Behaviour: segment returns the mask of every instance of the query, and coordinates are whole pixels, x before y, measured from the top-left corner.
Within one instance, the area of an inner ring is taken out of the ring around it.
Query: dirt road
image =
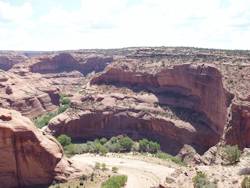
[[[166,166],[138,160],[137,159],[133,159],[122,157],[108,156],[108,157],[89,155],[91,154],[84,154],[82,155],[76,155],[71,158],[73,161],[86,163],[94,166],[96,162],[103,163],[105,163],[108,168],[117,167],[119,168],[118,173],[121,174],[127,175],[128,177],[126,188],[149,188],[153,186],[159,185],[159,183],[164,182],[167,175],[170,175],[174,170],[174,169]]]

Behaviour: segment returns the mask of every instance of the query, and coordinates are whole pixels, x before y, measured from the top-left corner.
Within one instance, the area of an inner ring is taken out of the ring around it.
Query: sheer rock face
[[[249,102],[244,102],[243,104],[238,102],[234,102],[232,105],[231,110],[231,119],[229,122],[229,124],[226,131],[225,132],[225,140],[227,144],[234,145],[238,144],[240,148],[250,147],[250,106]]]
[[[177,154],[184,144],[190,144],[201,153],[205,151],[210,147],[216,144],[218,141],[219,136],[207,127],[198,127],[184,121],[171,119],[163,116],[157,115],[157,112],[154,113],[146,112],[146,104],[140,103],[141,109],[132,109],[123,108],[117,104],[111,108],[107,106],[102,109],[94,110],[83,110],[76,112],[69,110],[53,119],[48,126],[47,131],[55,135],[66,134],[70,136],[74,139],[81,140],[83,139],[88,140],[104,137],[110,137],[122,134],[125,134],[135,139],[149,138],[160,142],[162,149],[172,154]]]
[[[51,73],[68,72],[76,70],[80,72],[85,75],[91,72],[99,72],[103,70],[107,65],[113,61],[112,57],[101,56],[95,55],[84,57],[79,58],[74,56],[73,54],[66,53],[62,53],[56,55],[52,57],[47,57],[41,58],[36,62],[30,66],[31,70],[31,72],[46,73]]]
[[[64,181],[76,175],[77,169],[64,157],[62,148],[58,142],[52,137],[42,132],[36,128],[28,118],[24,117],[18,112],[0,108],[0,146],[1,150],[0,155],[0,180],[1,184],[0,187],[8,188],[15,187],[33,187],[37,185],[48,185],[55,179],[59,181]]]
[[[29,117],[35,117],[44,113],[47,111],[51,111],[56,109],[56,107],[59,103],[59,90],[55,87],[51,86],[51,85],[47,80],[35,75],[30,75],[26,78],[9,72],[0,72],[0,92],[1,96],[0,101],[0,107],[16,110]]]
[[[133,87],[141,88],[145,90],[148,90],[153,93],[158,97],[160,105],[171,105],[177,107],[186,108],[194,110],[205,114],[208,120],[207,124],[217,133],[221,135],[227,120],[227,113],[228,101],[233,97],[223,88],[222,76],[218,70],[212,66],[208,65],[197,65],[186,64],[182,65],[176,65],[171,68],[163,69],[153,74],[145,72],[134,72],[129,70],[125,70],[121,67],[111,67],[105,72],[103,74],[92,79],[91,84],[113,84],[122,86],[123,85]]]

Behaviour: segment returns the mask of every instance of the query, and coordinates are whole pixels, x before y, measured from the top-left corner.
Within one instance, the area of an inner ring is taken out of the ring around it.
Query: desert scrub
[[[209,181],[206,174],[203,172],[199,171],[196,173],[196,177],[195,175],[192,180],[193,182],[194,188],[217,188],[217,184]]]
[[[68,136],[64,134],[63,134],[59,136],[58,135],[57,139],[60,144],[64,147],[73,143],[71,143],[71,138]]]
[[[146,139],[143,139],[139,141],[139,148],[140,152],[156,153],[157,152],[160,150],[160,145],[156,142],[150,141]]]
[[[98,170],[100,169],[101,165],[99,162],[96,162],[95,165],[95,169]]]
[[[50,112],[48,113],[38,117],[33,120],[36,126],[36,127],[41,128],[47,125],[51,119],[57,115],[57,112]]]
[[[160,159],[167,160],[171,161],[177,164],[182,166],[186,166],[186,163],[183,162],[180,157],[173,156],[167,153],[163,152],[159,151],[161,152],[158,152],[155,154],[153,156]]]
[[[118,171],[118,167],[112,167],[112,171],[113,173],[117,173]]]
[[[42,115],[38,117],[33,120],[34,124],[39,128],[41,128],[47,125],[48,125],[49,121],[56,116],[62,113],[67,110],[70,106],[70,102],[71,103],[69,98],[68,98],[64,95],[60,95],[60,101],[59,99],[60,103],[58,109],[56,111],[47,113]]]
[[[244,178],[241,183],[241,188],[250,188],[250,177],[244,177]]]
[[[225,161],[229,164],[234,164],[238,162],[239,162],[241,154],[241,152],[237,145],[231,146],[230,145],[226,145],[222,150],[222,156]]]
[[[127,181],[127,176],[123,175],[118,175],[120,176],[113,176],[108,179],[108,180],[103,183],[102,182],[101,188],[119,188],[124,187]]]

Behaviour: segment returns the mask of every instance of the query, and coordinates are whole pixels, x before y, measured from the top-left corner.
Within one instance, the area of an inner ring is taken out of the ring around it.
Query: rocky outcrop
[[[34,187],[40,185],[49,185],[53,180],[62,181],[78,176],[84,172],[74,167],[74,165],[64,157],[62,148],[58,142],[52,137],[42,132],[36,128],[28,118],[22,116],[19,112],[7,110],[0,108],[0,146],[1,150],[0,155],[0,180],[1,184],[0,187],[8,188],[19,187]]]
[[[155,73],[141,72],[137,72],[130,70],[126,70],[123,66],[110,67],[107,71],[91,80],[91,84],[112,84],[120,86],[127,86],[132,88],[136,88],[136,90],[147,90],[155,94],[158,98],[160,105],[169,105],[182,108],[194,110],[203,114],[207,117],[206,124],[215,132],[221,135],[227,120],[227,110],[228,104],[232,97],[223,87],[222,76],[216,68],[210,65],[200,65],[184,64],[182,65],[176,65],[170,68],[162,68]]]
[[[49,111],[55,110],[59,104],[59,92],[58,88],[54,87],[46,80],[42,78],[29,75],[29,78],[27,80],[15,74],[8,72],[0,72],[0,95],[1,93],[0,102],[0,107],[12,109],[16,110],[20,112],[24,115],[31,117],[35,117]]]
[[[233,145],[237,145],[241,148],[250,147],[250,102],[234,102],[231,107],[231,115],[229,123],[227,128],[225,132],[225,142],[228,144]]]
[[[16,64],[23,63],[27,59],[26,57],[22,55],[13,54],[9,53],[11,54],[0,54],[0,69],[4,70],[6,71],[10,69]]]
[[[32,72],[45,73],[51,73],[70,72],[76,70],[80,72],[85,75],[91,72],[99,72],[103,70],[107,65],[113,61],[113,58],[111,57],[100,56],[94,55],[81,58],[77,58],[72,54],[66,53],[62,53],[51,57],[46,57],[42,58],[37,62],[31,65],[31,70]]]

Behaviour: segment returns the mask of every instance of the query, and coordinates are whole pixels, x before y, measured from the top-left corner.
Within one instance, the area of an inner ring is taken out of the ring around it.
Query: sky
[[[0,0],[0,50],[61,50],[95,48],[114,48],[144,46],[184,46],[210,48],[237,49],[246,49],[250,50],[250,0]]]

